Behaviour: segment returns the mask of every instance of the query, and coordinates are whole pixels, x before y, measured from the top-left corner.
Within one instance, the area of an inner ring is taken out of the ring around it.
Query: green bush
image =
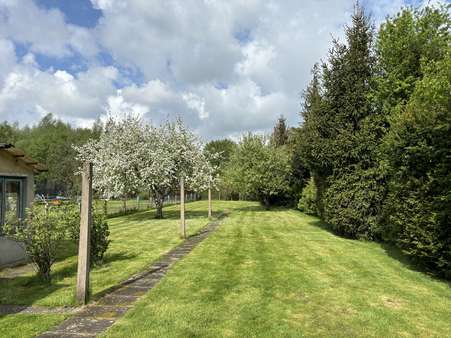
[[[108,238],[110,233],[108,224],[106,220],[106,215],[102,213],[94,212],[93,215],[93,221],[91,231],[91,256],[90,254],[91,264],[102,264],[104,255],[108,248],[110,241]]]
[[[376,169],[358,170],[354,169],[344,173],[338,177],[334,176],[329,179],[329,185],[325,191],[324,200],[324,219],[332,226],[333,230],[342,235],[351,238],[370,239],[374,239],[378,237],[379,228],[378,224],[380,216],[381,208],[385,194],[385,187],[383,184],[383,179]]]
[[[101,264],[105,253],[108,248],[110,241],[108,238],[110,233],[108,224],[106,220],[106,216],[104,212],[100,212],[95,208],[93,207],[91,232],[90,237],[90,261],[92,265],[96,265]],[[80,216],[79,205],[75,204],[62,206],[60,210],[61,216],[60,221],[66,232],[68,238],[74,241],[78,242],[80,229]]]
[[[390,174],[389,192],[385,208],[386,219],[384,233],[386,238],[392,240],[406,253],[429,268],[451,278],[451,135],[451,101],[449,93],[451,92],[451,52],[444,60],[432,63],[424,69],[424,78],[416,84],[415,90],[405,110],[395,117],[392,122],[392,128],[385,140],[384,147],[387,168]]]
[[[313,177],[311,177],[307,184],[302,191],[301,196],[298,203],[298,209],[302,211],[307,214],[313,215],[317,215],[317,205],[316,207],[317,199],[317,191],[315,183]]]
[[[24,244],[25,250],[32,262],[37,267],[38,276],[46,282],[51,283],[51,266],[55,263],[57,252],[57,248],[60,241],[63,240],[66,234],[66,229],[60,221],[58,212],[52,207],[37,206],[27,210],[27,216],[22,224],[8,225],[5,227],[5,231],[8,236]]]

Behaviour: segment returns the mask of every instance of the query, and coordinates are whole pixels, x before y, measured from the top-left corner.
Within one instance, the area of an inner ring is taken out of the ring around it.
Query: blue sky
[[[244,131],[268,132],[279,115],[284,114],[291,124],[299,124],[300,93],[308,83],[312,65],[326,56],[332,37],[343,37],[343,24],[349,21],[355,1],[347,0],[314,0],[256,1],[148,0],[0,0],[0,119],[25,125],[34,123],[48,113],[75,125],[90,126],[97,118],[134,112],[153,124],[165,119],[180,116],[194,129],[206,138],[235,137]],[[376,23],[397,12],[402,6],[424,4],[418,0],[384,0],[378,1],[366,0],[361,2]]]

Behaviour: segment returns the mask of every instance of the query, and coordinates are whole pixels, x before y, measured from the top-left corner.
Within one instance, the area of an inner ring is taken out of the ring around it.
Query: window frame
[[[9,181],[19,181],[19,194],[17,211],[17,215],[18,219],[22,219],[25,215],[25,211],[27,202],[27,176],[6,175],[2,174],[4,175],[0,175],[0,237],[3,233],[3,227],[5,223],[6,209],[6,183]]]

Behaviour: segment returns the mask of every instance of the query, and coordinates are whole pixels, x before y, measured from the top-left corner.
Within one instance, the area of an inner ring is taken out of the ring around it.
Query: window
[[[24,178],[20,178],[0,176],[0,221],[2,225],[6,223],[10,224],[15,222],[24,216],[25,202],[25,182],[26,182]]]

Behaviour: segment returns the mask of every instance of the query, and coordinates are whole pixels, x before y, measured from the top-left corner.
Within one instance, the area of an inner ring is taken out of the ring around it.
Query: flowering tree
[[[98,140],[90,140],[85,144],[75,148],[78,153],[77,158],[81,161],[91,161],[93,164],[94,175],[93,176],[93,188],[98,191],[107,198],[124,198],[124,207],[126,207],[126,202],[127,197],[138,192],[142,185],[139,168],[141,160],[140,151],[139,151],[144,139],[144,131],[141,119],[133,116],[128,116],[122,120],[117,120],[110,118],[105,124],[105,128]]]
[[[140,155],[141,155],[140,172],[142,187],[150,192],[155,203],[156,211],[156,218],[163,218],[163,206],[164,198],[172,189],[174,185],[175,164],[173,156],[171,153],[170,140],[168,132],[168,124],[164,124],[158,128],[146,126],[144,140]]]
[[[202,150],[203,145],[199,138],[183,124],[180,119],[174,122],[167,121],[158,127],[145,125],[140,118],[129,116],[122,120],[108,120],[99,140],[92,140],[82,146],[76,148],[79,160],[93,162],[94,173],[93,180],[93,187],[107,197],[124,197],[145,190],[151,193],[156,206],[156,218],[162,218],[164,197],[179,186],[180,178],[184,177],[187,188],[198,191],[205,190],[215,185],[216,179],[215,171],[207,157]]]

